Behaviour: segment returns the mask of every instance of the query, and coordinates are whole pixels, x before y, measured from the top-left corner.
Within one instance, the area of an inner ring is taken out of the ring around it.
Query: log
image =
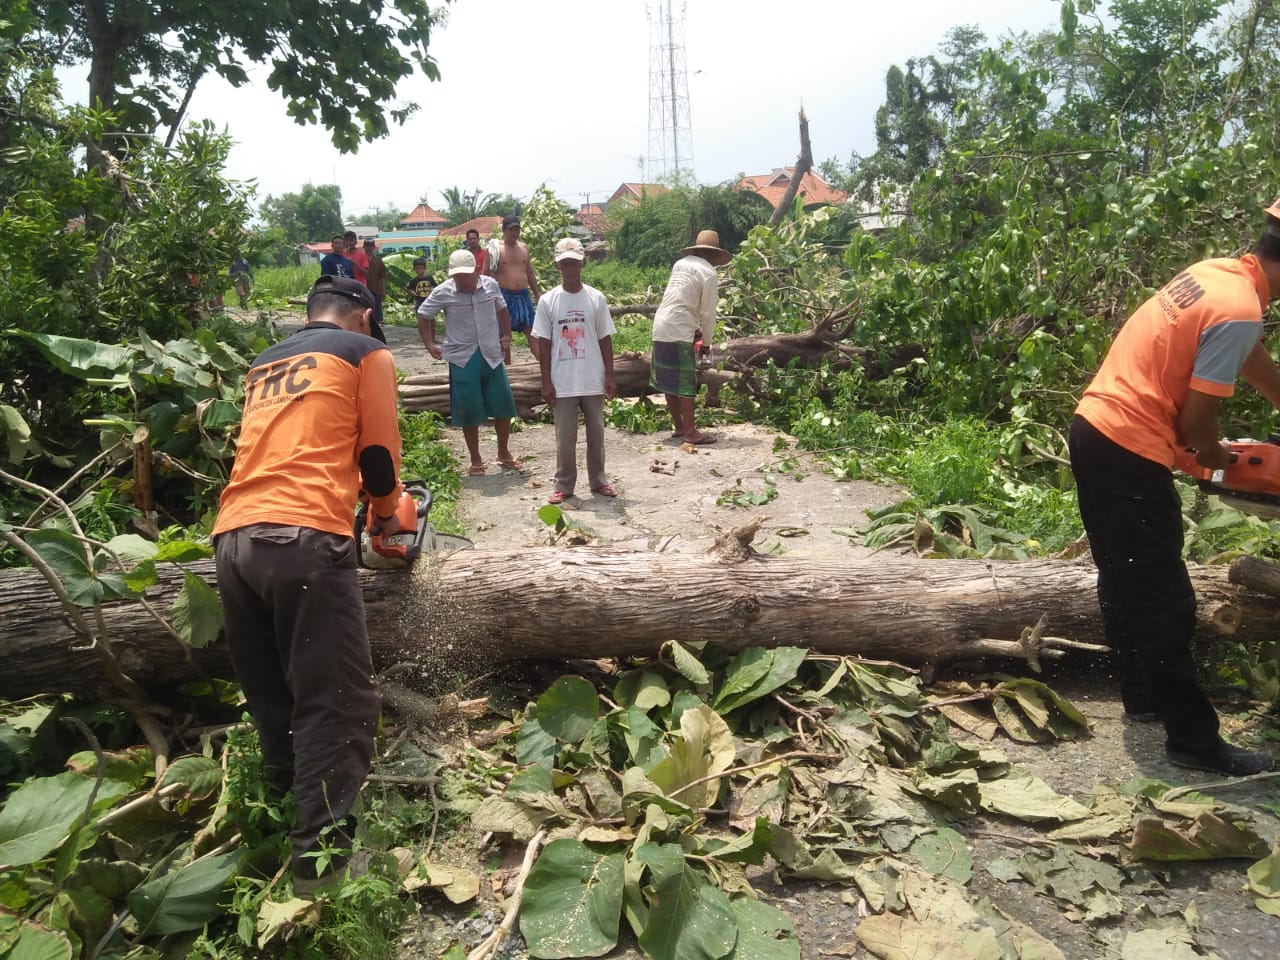
[[[1017,644],[1022,633],[1047,616],[1042,633],[1073,640],[1101,642],[1102,630],[1094,589],[1095,571],[1088,562],[1046,561],[1003,563],[969,560],[924,561],[877,556],[859,563],[836,557],[760,557],[741,542],[736,549],[701,555],[645,553],[608,548],[545,548],[515,551],[462,551],[441,559],[421,560],[408,571],[360,571],[376,666],[419,663],[424,671],[469,666],[482,673],[491,662],[529,657],[586,658],[654,655],[667,640],[711,641],[729,648],[786,645],[928,666],[995,656],[1035,657]],[[111,699],[99,663],[39,572],[21,569],[0,572],[0,698],[14,699],[43,692],[71,692]],[[118,661],[132,679],[153,692],[197,678],[231,676],[223,643],[187,653],[138,603],[105,604],[102,614]],[[1252,642],[1274,638],[1280,607],[1276,600],[1231,585],[1224,567],[1192,567],[1192,577],[1201,602],[1201,634]],[[148,594],[154,608],[168,611],[181,585],[181,574],[168,573]],[[212,561],[187,564],[187,569],[213,584]],[[538,584],[534,591],[511,591],[514,582]]]

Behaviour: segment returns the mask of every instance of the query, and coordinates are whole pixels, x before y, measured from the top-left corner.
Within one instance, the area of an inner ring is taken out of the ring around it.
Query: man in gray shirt
[[[511,336],[509,314],[497,282],[488,276],[477,275],[475,258],[469,250],[461,249],[450,254],[447,281],[434,288],[417,310],[419,332],[430,356],[449,362],[451,423],[462,428],[470,459],[469,476],[480,476],[487,471],[479,449],[479,428],[489,417],[494,419],[499,464],[517,471],[524,467],[509,451],[510,423],[517,410],[505,371],[504,356],[509,355]],[[436,340],[436,316],[444,312],[447,338],[438,344]]]

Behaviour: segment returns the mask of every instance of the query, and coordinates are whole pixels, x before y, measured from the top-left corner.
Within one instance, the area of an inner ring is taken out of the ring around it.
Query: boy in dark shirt
[[[327,275],[354,278],[355,273],[353,264],[345,255],[345,243],[342,235],[334,235],[331,242],[331,252],[320,260],[321,276]]]
[[[415,314],[417,309],[427,298],[432,290],[436,285],[434,279],[426,273],[426,260],[420,257],[412,261],[415,275],[406,286],[406,290],[414,299],[414,306]]]

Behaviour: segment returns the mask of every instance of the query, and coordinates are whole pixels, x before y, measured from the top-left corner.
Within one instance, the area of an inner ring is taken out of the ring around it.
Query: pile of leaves
[[[1026,743],[1088,736],[1088,723],[1075,707],[1037,680],[1009,678],[932,703],[909,669],[793,649],[693,650],[671,642],[658,660],[635,663],[612,676],[562,676],[515,717],[492,753],[473,748],[451,766],[438,767],[448,807],[480,833],[542,848],[524,884],[519,927],[533,958],[605,955],[630,931],[652,958],[801,956],[791,919],[760,897],[788,879],[836,883],[855,889],[863,917],[856,938],[877,956],[938,955],[964,947],[973,956],[1063,956],[1048,939],[970,894],[974,863],[970,836],[985,819],[996,819],[1029,830],[1028,852],[985,867],[996,880],[1030,884],[1073,919],[1093,925],[1122,916],[1121,894],[1143,895],[1161,889],[1161,863],[1236,857],[1257,860],[1253,888],[1262,909],[1275,909],[1277,863],[1246,811],[1154,781],[1098,786],[1083,802],[1061,795],[979,740],[1002,734]],[[459,890],[459,867],[423,861],[418,883]],[[482,883],[478,875],[460,887],[473,892]]]

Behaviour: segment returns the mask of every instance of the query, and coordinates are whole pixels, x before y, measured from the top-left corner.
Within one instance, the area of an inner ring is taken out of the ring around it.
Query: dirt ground
[[[870,553],[845,534],[865,522],[865,510],[893,503],[902,493],[891,486],[864,482],[836,482],[787,438],[750,424],[711,427],[720,440],[712,446],[682,449],[665,435],[638,435],[607,429],[607,472],[621,494],[612,500],[588,492],[580,439],[579,489],[566,505],[570,516],[591,529],[597,542],[640,550],[695,551],[705,549],[718,534],[760,514],[767,517],[755,544],[762,551],[865,559]],[[1014,763],[1028,769],[1061,792],[1082,800],[1094,785],[1148,777],[1172,783],[1208,782],[1219,778],[1176,769],[1165,763],[1159,726],[1125,723],[1114,685],[1097,663],[1079,658],[1045,678],[1080,707],[1094,726],[1092,738],[1042,747],[995,741]],[[553,429],[549,423],[524,424],[512,438],[512,452],[524,461],[523,471],[503,470],[496,463],[492,429],[482,430],[482,452],[490,468],[484,477],[463,476],[460,514],[478,548],[514,549],[550,543],[550,530],[535,516],[551,489],[554,460]],[[1124,898],[1131,911],[1144,904],[1159,914],[1185,910],[1192,902],[1199,914],[1202,953],[1169,951],[1169,958],[1217,955],[1222,960],[1273,960],[1280,955],[1280,921],[1258,911],[1242,888],[1249,861],[1220,861],[1208,864],[1181,864],[1167,869],[1164,895]],[[1028,834],[1017,824],[983,816],[955,826],[968,837],[976,857],[971,890],[1052,939],[1070,960],[1120,957],[1125,934],[1139,928],[1141,919],[1090,927],[1066,920],[1053,901],[1035,895],[1026,884],[998,882],[984,870],[984,863],[1024,852]],[[762,894],[793,917],[804,957],[869,956],[853,935],[862,906],[856,894],[842,888],[790,882],[762,887]],[[403,935],[401,957],[431,957],[455,938],[472,947],[500,915],[492,900],[478,909],[450,907],[439,897],[427,897]],[[1280,823],[1257,805],[1280,802],[1280,785],[1274,779],[1213,789],[1215,798],[1255,809],[1261,833],[1274,842]],[[421,348],[414,329],[391,327],[387,333],[403,370],[420,373],[436,363]],[[743,508],[723,501],[765,491],[769,482],[777,492],[770,502]],[[465,464],[461,433],[450,428],[444,437]],[[630,960],[642,955],[631,945],[609,955]],[[504,956],[524,957],[518,939]],[[515,361],[528,356],[520,345]]]

